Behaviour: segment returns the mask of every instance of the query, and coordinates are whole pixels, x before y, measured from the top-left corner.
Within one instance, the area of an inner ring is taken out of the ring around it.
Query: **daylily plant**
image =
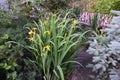
[[[33,50],[32,53],[33,53],[35,57],[35,62],[37,63],[37,67],[38,65],[40,71],[43,72],[43,76],[44,80],[64,80],[64,76],[70,71],[68,67],[67,66],[71,63],[76,62],[74,61],[73,60],[75,53],[75,51],[71,52],[73,53],[70,52],[72,48],[77,46],[77,45],[81,40],[84,33],[74,31],[79,27],[77,26],[78,22],[77,20],[73,19],[71,19],[67,18],[68,13],[64,18],[60,19],[62,18],[58,15],[57,17],[57,14],[52,14],[50,17],[43,20],[39,19],[39,23],[35,22],[33,23],[37,26],[34,28],[30,29],[30,31],[28,33],[30,37],[29,39],[31,42],[32,43],[31,46],[28,47]],[[68,66],[71,67],[73,66]]]

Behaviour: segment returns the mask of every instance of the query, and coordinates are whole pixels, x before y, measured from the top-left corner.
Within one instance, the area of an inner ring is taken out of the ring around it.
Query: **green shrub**
[[[120,1],[115,1],[112,6],[111,8],[112,10],[116,10],[120,11]]]
[[[111,7],[116,5],[116,9],[119,5],[119,4],[118,2],[118,5],[114,3],[116,3],[118,1],[119,2],[120,1],[119,0],[98,0],[94,2],[96,3],[91,6],[91,10],[92,12],[96,12],[104,14],[110,14],[111,9],[115,9],[113,8],[111,8]]]
[[[6,79],[13,80],[15,80],[17,74],[16,73],[15,68],[17,65],[15,61],[14,62],[13,58],[14,60],[11,48],[11,44],[7,42],[7,41],[9,37],[6,33],[5,35],[0,37],[0,69],[4,69],[6,71],[7,77]]]
[[[21,61],[24,54],[23,52],[23,48],[19,45],[15,43],[13,43],[13,41],[20,42],[18,43],[22,43],[26,44],[25,43],[23,39],[23,33],[21,33],[22,31],[22,29],[18,28],[0,28],[1,32],[0,33],[1,37],[0,35],[0,69],[1,69],[5,70],[6,75],[7,75],[6,79],[9,80],[16,80],[19,74],[17,74],[17,72],[21,71],[16,68],[22,67],[27,65],[22,65],[18,64],[18,59],[20,63],[20,61]]]
[[[39,0],[35,1],[39,3],[36,4],[39,4],[47,10],[49,10],[51,12],[55,12],[59,11],[64,10],[68,7],[69,7],[69,2],[72,0]]]
[[[3,11],[2,10],[1,8],[0,11],[0,28],[3,27],[7,26],[11,24],[11,19],[10,19],[8,14]]]

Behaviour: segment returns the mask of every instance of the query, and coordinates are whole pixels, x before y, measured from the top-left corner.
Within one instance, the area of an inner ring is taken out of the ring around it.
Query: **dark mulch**
[[[96,76],[97,75],[97,72],[94,72],[92,71],[92,68],[88,68],[84,66],[88,65],[90,63],[90,64],[95,64],[92,62],[92,57],[94,56],[87,53],[86,51],[88,48],[89,47],[89,44],[86,45],[81,51],[76,55],[75,60],[82,64],[81,65],[77,64],[74,65],[74,68],[70,78],[70,80],[96,80],[90,77],[90,75]],[[82,65],[82,66],[81,66]]]

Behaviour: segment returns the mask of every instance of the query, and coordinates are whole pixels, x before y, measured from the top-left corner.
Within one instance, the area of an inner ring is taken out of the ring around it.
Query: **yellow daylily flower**
[[[32,29],[33,31],[37,30],[37,28],[33,27]]]
[[[49,52],[50,50],[50,45],[47,45],[46,48]]]
[[[31,29],[28,33],[29,35],[33,34],[33,31]]]
[[[41,56],[46,57],[46,54],[45,53],[41,53]]]
[[[28,41],[33,41],[34,40],[33,37],[27,38],[30,40]]]
[[[50,35],[50,31],[45,31],[44,34],[46,34]]]
[[[78,22],[75,18],[72,22],[74,24],[78,24]]]
[[[45,52],[45,50],[51,51],[50,50],[50,45],[48,45],[42,48],[44,49],[41,51]]]

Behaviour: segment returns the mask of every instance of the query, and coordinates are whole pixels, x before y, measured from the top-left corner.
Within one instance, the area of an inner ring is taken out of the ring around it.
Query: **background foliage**
[[[65,27],[68,22],[69,25],[72,21],[73,20],[69,21],[67,18],[71,19],[73,18],[77,18],[80,11],[82,11],[87,10],[82,8],[86,7],[84,8],[89,7],[88,10],[88,11],[96,12],[101,13],[105,13],[109,14],[111,9],[120,10],[119,7],[119,0],[96,0],[98,1],[92,0],[85,0],[85,1],[82,0],[25,0],[7,0],[8,5],[8,9],[4,10],[0,9],[0,56],[0,69],[2,72],[0,73],[0,77],[1,76],[9,80],[35,80],[39,79],[42,80],[43,75],[46,76],[43,70],[39,70],[37,63],[38,63],[40,63],[38,59],[36,59],[34,55],[25,47],[32,45],[32,43],[28,41],[29,36],[28,34],[29,30],[26,30],[26,24],[29,29],[31,29],[36,26],[36,25],[31,22],[35,21],[40,27],[43,27],[45,25],[44,22],[46,19],[46,18],[50,17],[51,12],[54,13],[55,13],[60,16],[58,23],[61,22],[62,26],[64,26],[64,30],[62,36],[59,40],[62,40],[65,35],[65,31],[67,33],[69,33],[69,29],[72,29],[69,27]],[[53,62],[50,63],[50,69],[48,69],[52,72],[49,73],[53,73],[53,71],[50,70],[53,70],[54,69],[54,74],[55,76],[63,78],[63,75],[60,69],[63,69],[64,74],[66,77],[66,74],[70,73],[67,69],[66,71],[66,67],[71,69],[71,64],[67,65],[68,64],[62,65],[63,66],[57,64],[57,61],[59,62],[59,60],[58,59],[55,63]],[[62,64],[62,62],[68,61],[69,58],[76,49],[76,47],[72,49],[71,48],[68,55],[67,53],[67,58],[62,59],[60,64]],[[86,30],[85,26],[81,26],[83,27],[81,28],[85,30],[81,31],[80,27],[82,27],[79,25],[77,25],[75,32],[79,32],[79,36],[80,35],[83,37],[82,33],[84,33]],[[78,44],[82,44],[84,47],[84,45],[87,41],[86,37],[93,35],[94,34],[86,34],[84,38],[82,38]],[[71,14],[69,15],[64,19],[63,18],[63,16],[69,11],[71,11]],[[56,30],[61,26],[59,24],[53,24],[56,26],[58,26],[58,28],[54,30],[58,32],[60,31]],[[91,3],[91,5],[87,5],[83,3],[85,2],[90,3]],[[96,23],[94,23],[93,25],[95,28],[93,29],[96,29]],[[69,44],[70,44],[76,40],[75,38],[74,40],[69,42]],[[54,36],[52,36],[51,41],[53,41],[54,40]],[[52,22],[49,21],[51,26],[53,26]],[[82,3],[82,1],[84,2],[81,4],[80,5],[77,3],[81,2]],[[58,52],[62,50],[62,48],[59,49]],[[22,46],[22,48],[20,44],[24,44]],[[40,56],[40,53],[38,56],[39,59]],[[40,20],[41,23],[39,23],[39,18]],[[58,21],[56,19],[55,23]],[[64,21],[62,23],[61,20],[63,20]],[[101,42],[101,37],[99,41]],[[77,46],[80,48],[81,48],[81,46]],[[55,73],[56,70],[57,76]],[[54,50],[53,48],[53,52],[55,52]],[[90,29],[89,27],[87,30]],[[74,58],[70,59],[73,60],[73,59]],[[47,67],[44,68],[47,69]],[[100,33],[99,31],[98,34]],[[50,60],[53,61],[55,60]],[[37,62],[36,64],[35,61]],[[2,78],[0,79],[1,80],[2,80]],[[74,13],[74,17],[73,15]]]

